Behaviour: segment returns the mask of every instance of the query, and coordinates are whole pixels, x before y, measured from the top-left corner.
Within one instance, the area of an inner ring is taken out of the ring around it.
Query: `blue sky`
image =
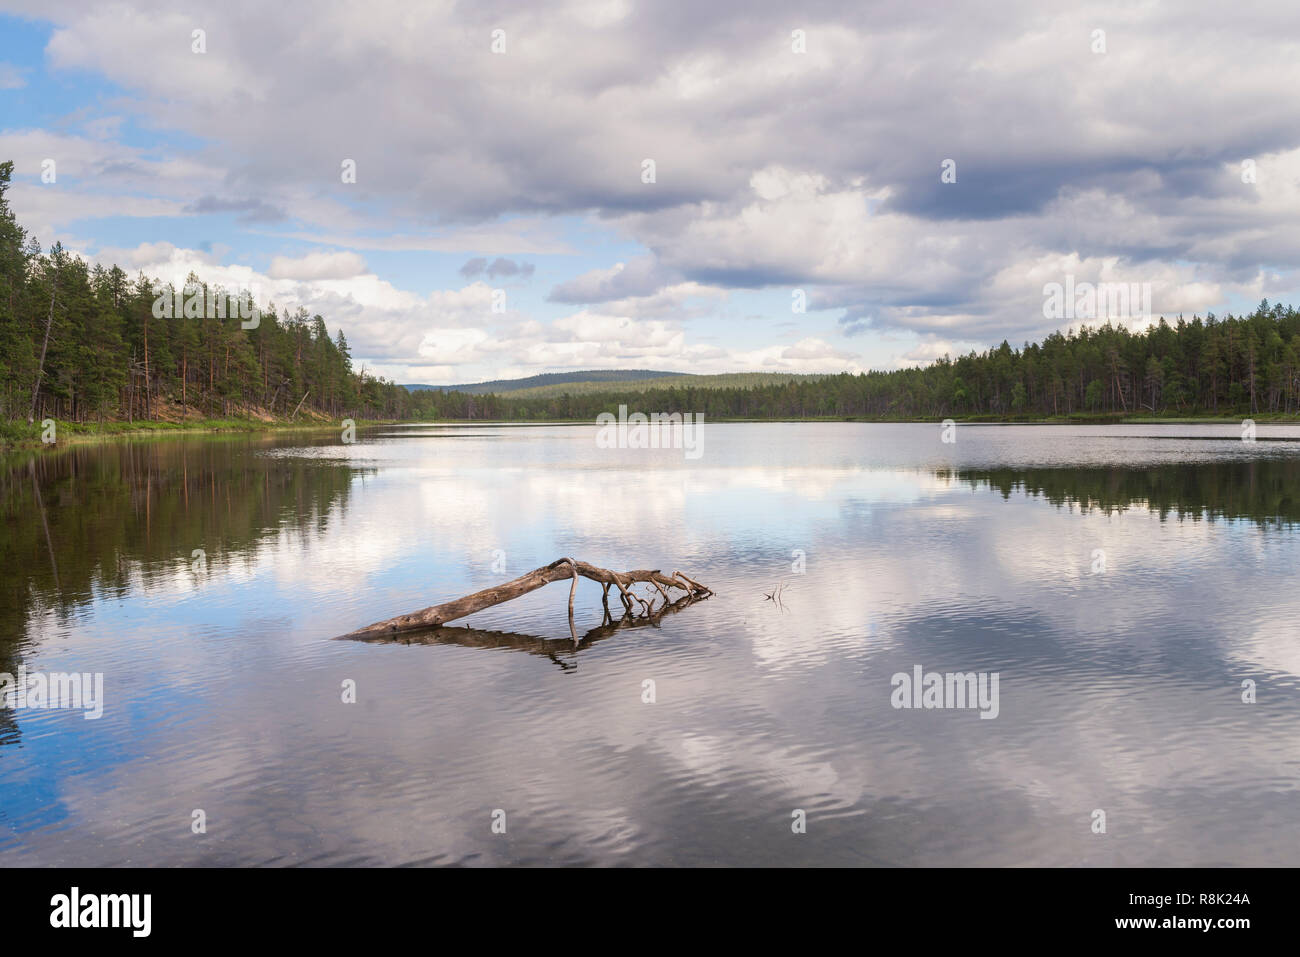
[[[1046,282],[1147,283],[1156,315],[1219,313],[1295,296],[1300,173],[1296,12],[1244,2],[1226,22],[1215,4],[1121,7],[1086,3],[1066,13],[1011,1],[991,15],[975,4],[946,4],[936,14],[889,2],[863,10],[813,2],[793,17],[782,5],[578,0],[539,7],[502,1],[411,9],[399,3],[286,5],[200,2],[184,13],[148,0],[114,5],[0,0],[0,157],[16,161],[11,202],[22,224],[46,246],[57,239],[87,258],[179,283],[191,270],[288,310],[305,309],[346,332],[359,364],[401,382],[463,382],[581,368],[815,372],[899,367],[958,352],[1038,339],[1059,324],[1042,316]],[[1143,325],[1147,316],[1078,316]],[[355,183],[340,175],[347,159],[356,161]],[[493,51],[493,30],[504,30],[505,50]]]

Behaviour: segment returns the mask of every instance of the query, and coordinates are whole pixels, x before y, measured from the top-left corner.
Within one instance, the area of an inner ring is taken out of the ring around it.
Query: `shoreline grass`
[[[178,437],[209,434],[272,434],[302,432],[331,432],[340,430],[339,422],[308,420],[294,422],[228,417],[177,422],[154,420],[108,421],[101,423],[80,423],[55,419],[55,443],[43,442],[44,429],[39,422],[29,425],[25,422],[0,422],[0,452],[54,450],[74,444],[85,444],[123,439]],[[353,420],[357,428],[394,423],[381,420]]]
[[[340,423],[316,420],[294,422],[232,417],[190,420],[180,422],[144,420],[85,423],[55,420],[56,443],[42,442],[43,429],[40,423],[0,422],[0,452],[59,449],[70,445],[123,439],[212,434],[276,434],[338,431]],[[956,423],[1000,425],[1239,425],[1247,417],[1259,424],[1300,425],[1300,416],[1277,413],[1231,416],[1219,414],[1179,415],[1087,414],[1077,413],[1069,415],[1037,416],[948,415]],[[442,419],[412,420],[353,420],[358,428],[386,425],[420,426],[593,425],[590,419],[549,418],[545,419]],[[820,416],[755,418],[749,417],[710,417],[706,421],[734,423],[811,423],[842,422],[886,424],[937,424],[942,420],[928,417],[870,417],[830,415]]]

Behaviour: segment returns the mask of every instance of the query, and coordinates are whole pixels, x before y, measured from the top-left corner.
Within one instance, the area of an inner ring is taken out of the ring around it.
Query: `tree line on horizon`
[[[940,419],[950,416],[1025,417],[1131,415],[1211,415],[1300,414],[1300,311],[1264,300],[1250,316],[1178,318],[1172,325],[1163,318],[1139,332],[1111,323],[1050,334],[1044,341],[1013,349],[1007,341],[985,352],[942,358],[928,366],[883,372],[850,373],[744,388],[702,388],[682,385],[645,392],[613,387],[606,391],[531,398],[449,392],[431,397],[430,417],[452,419],[587,420],[624,404],[636,412],[695,412],[718,418],[797,418]]]
[[[160,286],[142,274],[132,279],[119,267],[91,266],[56,243],[47,252],[19,226],[5,198],[14,164],[0,162],[0,422],[51,417],[77,422],[264,414],[285,419],[303,409],[320,417],[429,420],[590,420],[625,403],[631,411],[700,413],[717,418],[942,418],[950,416],[1034,417],[1121,414],[1300,414],[1300,312],[1266,300],[1250,315],[1163,320],[1137,331],[1111,324],[1053,333],[1040,343],[1000,346],[915,368],[835,375],[748,386],[708,388],[683,384],[648,392],[616,383],[601,392],[584,389],[544,396],[418,391],[355,370],[343,331],[331,338],[323,316],[265,308],[254,326],[245,329],[238,314],[155,315]],[[208,300],[227,294],[191,275],[187,284]]]

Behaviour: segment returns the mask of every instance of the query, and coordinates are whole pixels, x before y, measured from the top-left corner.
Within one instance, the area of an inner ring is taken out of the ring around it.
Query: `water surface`
[[[1300,552],[1300,428],[1260,427],[1258,443],[1242,443],[1237,426],[966,426],[947,445],[937,425],[707,424],[700,459],[672,450],[598,449],[593,427],[396,427],[361,433],[355,445],[321,438],[193,437],[105,444],[8,459],[0,469],[0,672],[103,672],[106,703],[99,721],[68,710],[0,710],[0,865],[446,864],[1293,865],[1300,863],[1300,650],[1295,572]],[[374,643],[330,640],[358,626],[487,587],[563,556],[616,568],[682,569],[718,594],[642,627],[603,628],[599,586],[579,586],[576,648],[569,637],[566,584],[472,616],[469,626]],[[919,665],[927,671],[999,673],[999,711],[894,709],[890,677]],[[206,814],[207,833],[192,833],[194,809]],[[1106,834],[1093,833],[1094,810],[1106,811]],[[1242,703],[1244,680],[1254,681],[1257,702]],[[806,816],[806,833],[791,832],[796,809]]]

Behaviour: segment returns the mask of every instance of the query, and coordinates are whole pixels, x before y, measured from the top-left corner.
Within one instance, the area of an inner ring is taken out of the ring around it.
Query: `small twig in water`
[[[786,583],[782,582],[775,586],[772,593],[764,593],[765,600],[773,601],[776,606],[784,611],[783,597],[783,593]]]

